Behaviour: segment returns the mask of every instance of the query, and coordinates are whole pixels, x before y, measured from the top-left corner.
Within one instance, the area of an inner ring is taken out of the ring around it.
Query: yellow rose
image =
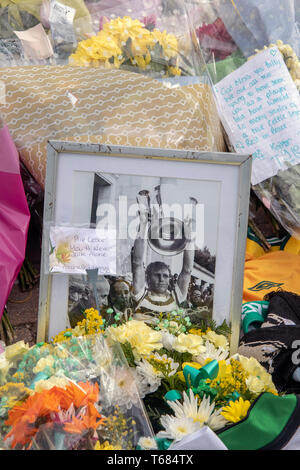
[[[203,346],[203,342],[202,337],[198,336],[199,335],[187,334],[181,333],[176,339],[173,346],[173,349],[177,351],[182,353],[184,352],[188,352],[191,354],[196,356],[202,353],[206,350],[205,346]]]

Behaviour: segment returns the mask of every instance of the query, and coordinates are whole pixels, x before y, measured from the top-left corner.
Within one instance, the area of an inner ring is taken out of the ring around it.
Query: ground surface
[[[15,342],[23,340],[31,346],[36,343],[38,312],[39,282],[31,291],[22,293],[17,282],[13,288],[10,295],[7,306],[8,306],[8,316],[13,327],[15,336],[14,341]]]

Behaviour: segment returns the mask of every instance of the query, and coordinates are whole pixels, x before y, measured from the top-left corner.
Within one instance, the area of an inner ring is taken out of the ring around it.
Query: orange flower
[[[93,404],[98,401],[99,391],[98,384],[94,384],[79,382],[77,385],[71,382],[65,389],[55,386],[49,390],[34,394],[22,403],[15,406],[8,412],[8,418],[4,424],[13,427],[4,439],[13,437],[12,446],[14,448],[18,444],[25,446],[30,443],[31,439],[36,433],[40,424],[53,423],[53,413],[58,413],[62,410],[67,411],[72,404],[75,409],[86,408],[83,412],[79,411],[80,418],[74,418],[69,425],[70,432],[81,432],[86,429],[91,428],[95,429],[104,421]]]
[[[69,433],[71,433],[80,434],[87,430],[91,429],[96,430],[99,426],[101,424],[104,422],[105,418],[101,417],[102,416],[97,413],[99,418],[101,419],[97,420],[96,416],[92,416],[88,414],[80,417],[81,418],[74,417],[70,423],[66,423],[64,426],[64,430]]]
[[[89,404],[98,401],[99,393],[99,389],[98,384],[93,385],[88,382],[79,382],[77,385],[72,382],[64,389],[60,389],[58,393],[60,396],[60,406],[64,409],[68,409],[72,403],[76,409]]]

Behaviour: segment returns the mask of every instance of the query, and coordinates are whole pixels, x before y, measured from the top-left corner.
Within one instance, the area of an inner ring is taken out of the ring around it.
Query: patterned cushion
[[[205,84],[171,87],[143,75],[123,70],[61,66],[35,66],[33,67],[9,68],[1,70],[1,79],[6,84],[6,105],[0,105],[0,111],[12,135],[23,161],[39,183],[44,187],[46,160],[46,144],[48,140],[68,140],[85,143],[97,143],[143,147],[183,149],[210,151],[226,151],[221,127],[210,88]]]

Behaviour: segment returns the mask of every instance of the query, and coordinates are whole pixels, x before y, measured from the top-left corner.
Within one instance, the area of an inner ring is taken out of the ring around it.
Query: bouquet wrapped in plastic
[[[108,309],[106,313],[106,320],[94,309],[87,309],[85,313],[85,318],[74,327],[63,331],[52,340],[58,344],[67,337],[71,340],[79,335],[89,334],[93,331],[101,331],[110,345],[119,345],[122,349],[135,378],[140,395],[143,399],[156,436],[151,448],[167,449],[171,445],[202,429],[206,426],[214,433],[242,420],[250,407],[261,393],[278,394],[272,377],[256,359],[237,355],[230,357],[229,346],[228,327],[224,324],[218,327],[212,322],[204,320],[196,325],[183,310],[172,312],[166,316],[161,315],[154,323],[147,324],[132,317],[125,318]],[[147,442],[141,440],[138,445],[143,449],[148,449]]]
[[[84,0],[63,0],[59,2],[55,0],[20,0],[16,1],[6,0],[1,0],[0,5],[0,66],[9,66],[39,64],[65,63],[78,41],[82,40],[92,33],[91,18]]]
[[[298,93],[300,89],[300,39],[297,23],[297,2],[293,0],[275,1],[238,0],[234,2],[227,0],[215,0],[209,3],[210,20],[206,22],[200,19],[195,29],[206,65],[213,83],[220,116],[227,134],[230,146],[234,151],[253,154],[252,184],[255,193],[280,223],[292,235],[300,239],[300,222],[299,202],[300,198],[299,167],[299,125],[300,101]],[[199,5],[206,9],[206,2],[199,1]]]
[[[158,0],[131,2],[123,0],[109,5],[105,2],[86,3],[93,21],[94,34],[78,42],[64,65],[19,67],[17,75],[14,67],[2,68],[1,79],[5,87],[5,102],[0,107],[23,161],[39,184],[43,187],[45,178],[46,144],[48,140],[68,140],[82,142],[147,147],[210,151],[226,151],[222,129],[206,74],[200,57],[198,43],[194,41],[188,15],[184,8],[166,8],[172,1],[164,2],[164,9]]]
[[[71,337],[68,341],[57,344],[40,343],[31,348],[22,342],[7,347],[0,357],[0,423],[1,447],[5,449],[44,450],[131,450],[136,448],[140,438],[152,438],[153,434],[138,393],[135,379],[118,344],[109,349],[102,335],[91,335],[83,337]]]

